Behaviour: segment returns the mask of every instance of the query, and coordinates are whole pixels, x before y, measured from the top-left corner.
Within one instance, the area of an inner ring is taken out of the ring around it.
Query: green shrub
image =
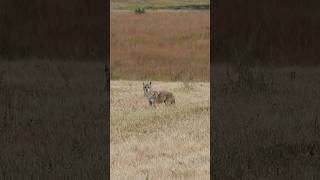
[[[145,13],[145,12],[144,8],[136,8],[135,11],[136,14],[141,14]]]

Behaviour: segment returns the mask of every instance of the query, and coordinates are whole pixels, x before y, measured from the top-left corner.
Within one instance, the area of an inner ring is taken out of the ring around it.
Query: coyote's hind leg
[[[168,106],[174,104],[175,104],[175,100],[169,99],[171,100],[165,100],[164,102],[166,106]]]

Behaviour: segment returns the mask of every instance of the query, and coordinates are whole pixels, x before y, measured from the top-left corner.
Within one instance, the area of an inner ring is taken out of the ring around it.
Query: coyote
[[[157,103],[159,104],[161,103],[165,103],[167,105],[175,104],[175,99],[172,93],[167,91],[153,91],[151,87],[151,80],[150,83],[144,83],[143,81],[143,85],[144,95],[148,98],[149,104],[150,105],[155,107],[156,102]]]

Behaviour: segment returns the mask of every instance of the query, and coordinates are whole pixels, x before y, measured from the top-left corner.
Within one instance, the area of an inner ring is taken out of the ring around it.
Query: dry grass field
[[[111,140],[111,179],[146,179],[150,180],[165,179],[209,179],[210,153],[210,143],[209,97],[210,61],[209,44],[210,20],[209,11],[189,11],[185,12],[155,11],[147,11],[143,14],[139,15],[129,12],[112,11],[111,16],[110,32],[111,40],[110,58],[111,74],[110,108],[111,114],[110,118]],[[176,98],[175,106],[165,107],[162,103],[155,108],[151,107],[144,96],[142,82],[151,79],[155,90],[168,90],[173,92]],[[195,1],[186,2],[152,1],[140,1],[145,6],[151,6],[156,8],[194,4]],[[131,9],[137,6],[141,7],[138,1],[132,6],[119,1],[119,5],[111,1],[111,9]]]
[[[142,179],[157,180],[161,179],[165,180],[170,179],[202,179],[200,180],[209,179],[210,153],[210,135],[209,131],[210,125],[209,100],[209,83],[195,83],[169,82],[153,81],[154,90],[168,90],[174,93],[176,100],[175,106],[165,107],[162,103],[155,108],[150,107],[146,98],[144,97],[142,81],[111,81],[110,102],[111,114],[110,118],[111,138],[110,144],[111,152],[111,180],[124,179]]]
[[[111,69],[111,79],[141,80],[150,79],[154,80],[175,81],[187,80],[202,81],[209,81],[210,69],[209,65],[210,59],[210,20],[210,16],[209,11],[196,11],[173,13],[175,12],[153,12],[148,12],[142,15],[137,15],[133,13],[111,13],[110,25],[111,41],[110,48],[111,57],[110,61]]]

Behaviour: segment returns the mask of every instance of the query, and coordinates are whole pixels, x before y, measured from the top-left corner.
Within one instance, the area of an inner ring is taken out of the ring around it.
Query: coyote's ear
[[[144,85],[145,85],[144,81],[143,84]]]
[[[151,83],[152,85],[151,80],[149,84],[151,85]]]

